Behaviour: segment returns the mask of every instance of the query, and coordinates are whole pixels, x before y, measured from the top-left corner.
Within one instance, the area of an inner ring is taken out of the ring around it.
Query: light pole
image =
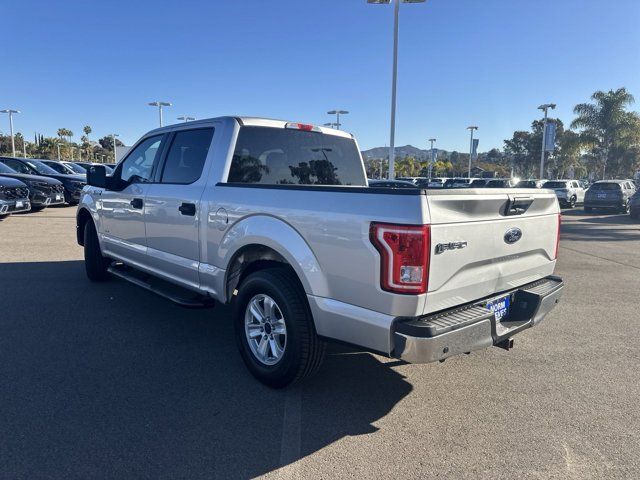
[[[192,121],[196,120],[196,118],[191,116],[184,115],[176,118],[179,120],[181,120],[185,122]]]
[[[12,146],[12,156],[14,157],[16,156],[15,151],[15,144],[13,128],[13,114],[16,113],[21,113],[20,111],[11,109],[3,109],[5,110],[0,110],[0,113],[7,113],[9,117],[10,129],[11,140]]]
[[[396,98],[397,76],[398,39],[398,24],[400,3],[423,3],[427,0],[393,0],[394,5],[394,33],[393,56],[392,79],[391,111],[390,130],[389,161],[389,179],[395,178],[394,166],[395,158],[395,151],[394,147],[395,137]],[[392,0],[366,0],[371,4],[389,4]]]
[[[112,136],[114,152],[114,163],[117,162],[117,150],[116,137],[119,137],[119,134],[112,133],[111,136]]]
[[[430,143],[430,157],[428,173],[429,178],[431,178],[432,174],[432,169],[435,162],[433,148],[434,144],[436,141],[435,137],[428,140]]]
[[[58,142],[56,145],[57,147],[58,161],[62,160],[61,159],[60,149],[60,145]]]
[[[323,126],[331,128],[335,128],[337,125],[337,123],[333,122],[327,122],[329,123],[324,123]]]
[[[23,156],[26,160],[27,157],[26,148],[26,140],[24,136],[22,137],[23,149]]]
[[[476,126],[470,126],[466,128],[471,131],[470,132],[470,150],[468,168],[468,178],[471,178],[471,167],[473,152],[473,143],[474,131],[478,129],[478,127]]]
[[[169,102],[155,101],[156,102],[151,102],[147,104],[150,106],[158,107],[159,113],[159,126],[162,127],[163,123],[162,108],[171,106],[173,105]]]
[[[70,145],[71,159],[69,160],[73,161],[74,159],[74,151],[75,147],[71,146]]]
[[[335,124],[337,129],[340,129],[340,115],[345,115],[349,113],[348,111],[344,110],[331,110],[326,113],[332,115],[336,115],[336,120]]]
[[[548,108],[555,109],[557,104],[550,103],[548,104],[539,105],[538,109],[544,111],[543,129],[542,144],[542,148],[540,166],[540,173],[539,178],[542,179],[544,178],[544,170],[545,156],[546,128],[548,116]]]

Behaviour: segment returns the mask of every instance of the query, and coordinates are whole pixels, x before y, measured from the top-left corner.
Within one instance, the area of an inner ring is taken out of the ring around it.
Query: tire
[[[101,282],[109,279],[108,268],[112,261],[102,256],[96,230],[93,221],[89,220],[85,222],[84,231],[84,248],[85,268],[87,276],[92,282]]]
[[[590,213],[594,210],[593,209],[592,207],[586,207],[586,205],[584,208],[584,212],[586,213]]]
[[[569,201],[569,208],[574,208],[576,205],[577,200],[576,197],[571,197]]]
[[[0,215],[0,220],[3,220],[7,218],[8,216],[9,218],[9,214],[2,214],[4,215]]]
[[[630,203],[628,202],[623,206],[621,207],[620,212],[620,213],[625,214],[629,214],[630,212]]]
[[[238,347],[243,360],[251,374],[262,383],[273,388],[282,388],[311,376],[318,370],[324,358],[326,344],[316,334],[312,317],[305,294],[294,273],[282,268],[272,268],[252,273],[241,283],[235,305],[235,334]],[[275,302],[275,307],[271,306],[271,301]]]

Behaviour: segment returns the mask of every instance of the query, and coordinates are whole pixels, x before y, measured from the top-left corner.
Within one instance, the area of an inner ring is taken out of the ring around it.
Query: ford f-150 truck
[[[116,275],[185,306],[205,307],[214,301],[233,304],[236,339],[242,358],[253,375],[268,386],[283,387],[314,372],[320,365],[327,340],[341,341],[413,363],[432,362],[492,346],[511,348],[513,335],[539,323],[558,302],[564,282],[553,274],[557,256],[560,222],[558,200],[553,192],[539,189],[478,189],[450,190],[394,189],[369,187],[357,141],[348,133],[306,124],[256,118],[224,117],[159,128],[144,135],[108,176],[102,166],[91,166],[77,213],[77,242],[84,247],[87,277],[96,282]]]

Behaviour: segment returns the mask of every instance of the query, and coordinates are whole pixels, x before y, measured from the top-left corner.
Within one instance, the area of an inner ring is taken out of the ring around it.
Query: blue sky
[[[166,123],[185,113],[200,118],[229,114],[244,114],[305,121],[319,124],[331,120],[324,112],[337,107],[351,111],[344,119],[344,129],[355,133],[364,149],[388,143],[390,100],[392,6],[367,4],[365,0],[301,0],[99,1],[10,1],[3,7],[3,68],[0,77],[0,108],[19,108],[23,113],[15,117],[15,128],[32,138],[35,131],[52,136],[59,127],[71,128],[78,138],[85,123],[94,127],[94,138],[115,131],[129,145],[146,131],[157,126],[157,112],[146,104],[156,99],[174,102],[165,112]],[[427,138],[437,137],[440,149],[468,151],[467,124],[479,125],[480,151],[498,146],[516,129],[526,129],[539,112],[535,108],[543,102],[557,102],[557,115],[568,123],[574,104],[585,101],[594,90],[626,87],[640,99],[640,0],[428,0],[426,4],[401,5],[397,145],[411,144],[425,148]],[[0,116],[0,131],[7,132],[7,119]]]

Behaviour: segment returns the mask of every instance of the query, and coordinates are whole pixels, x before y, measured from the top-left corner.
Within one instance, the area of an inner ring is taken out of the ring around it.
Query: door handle
[[[195,216],[196,210],[196,205],[192,203],[182,203],[179,209],[182,215],[191,216]]]
[[[134,198],[130,203],[131,207],[135,209],[142,209],[143,207],[143,200],[140,198]]]

